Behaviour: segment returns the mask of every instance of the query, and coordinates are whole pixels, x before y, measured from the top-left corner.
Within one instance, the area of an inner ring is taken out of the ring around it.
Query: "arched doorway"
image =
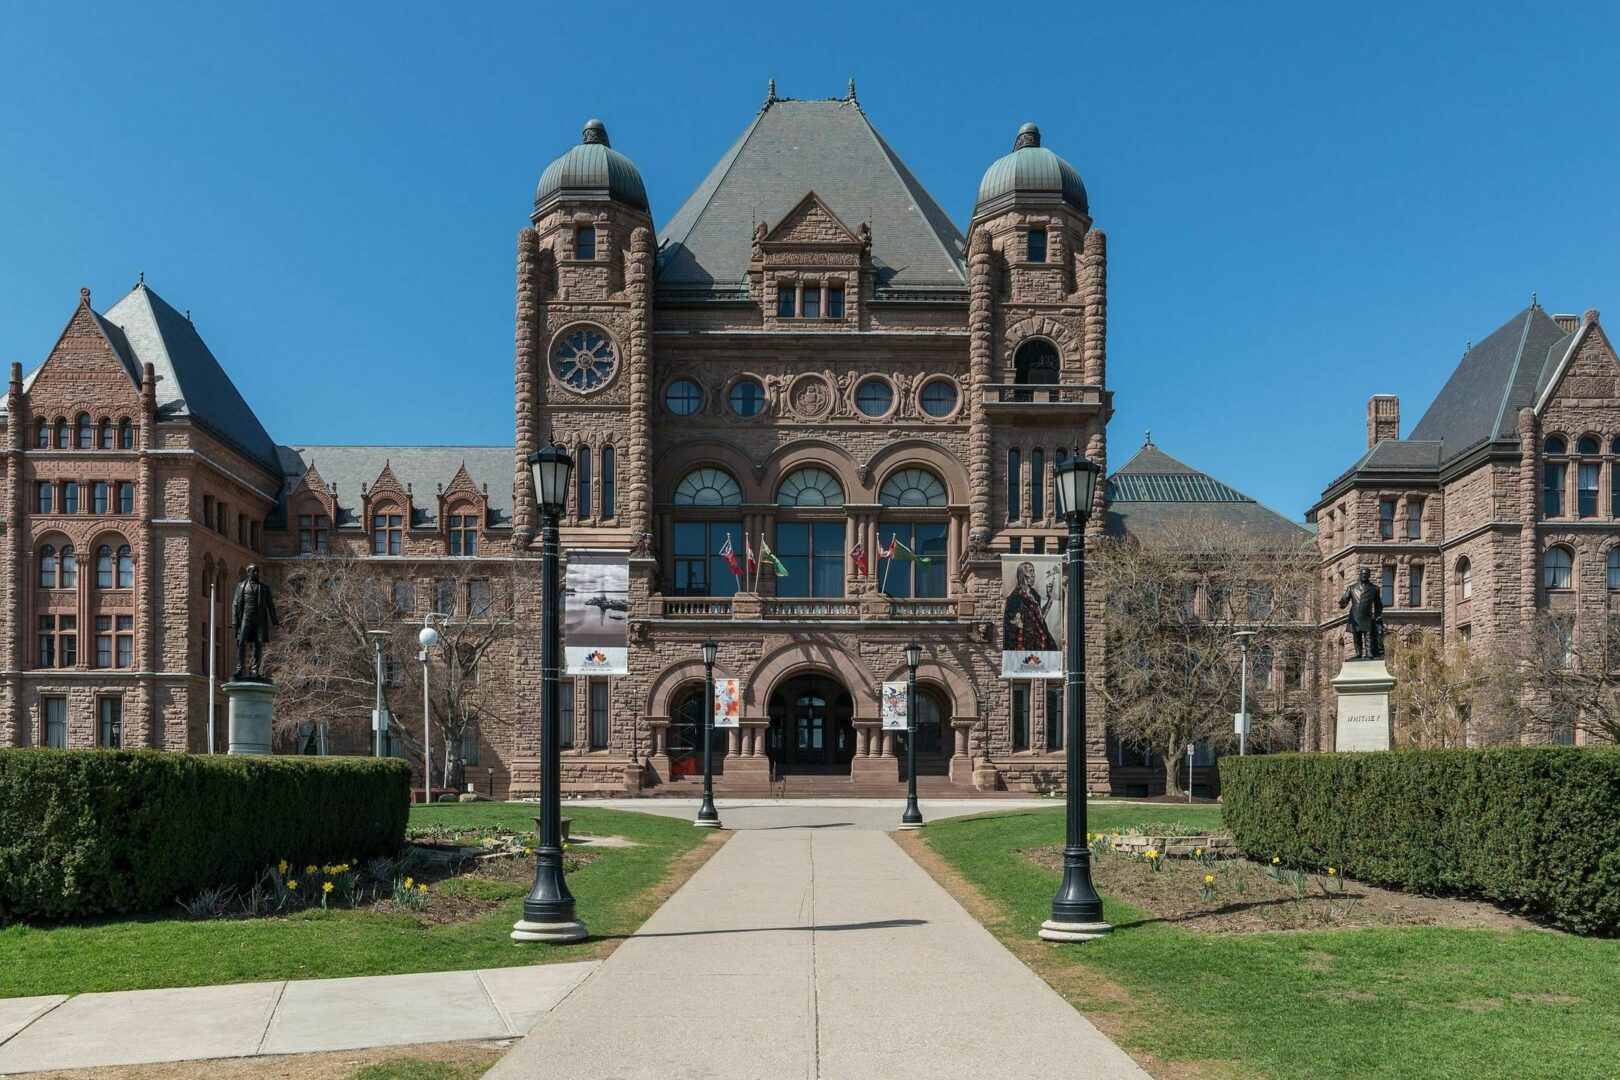
[[[1036,339],[1021,344],[1014,355],[1014,382],[1020,385],[1053,385],[1059,383],[1060,369],[1060,357],[1055,347],[1047,341]],[[1014,400],[1025,402],[1036,400],[1052,400],[1048,393],[1039,398],[1034,397],[1033,392],[1028,390],[1015,391]]]
[[[683,689],[675,693],[668,734],[668,752],[672,777],[678,777],[701,774],[704,716],[704,686],[700,683]],[[711,737],[711,751],[723,748],[724,732],[717,729]]]
[[[947,722],[949,714],[939,693],[934,688],[918,686],[917,695],[917,775],[948,775],[950,758],[954,752],[954,734]],[[907,732],[896,732],[896,756],[901,758],[900,775],[904,778]]]
[[[853,699],[835,679],[820,675],[804,675],[787,680],[771,693],[768,703],[770,725],[766,751],[777,774],[817,774],[848,775],[854,754]]]

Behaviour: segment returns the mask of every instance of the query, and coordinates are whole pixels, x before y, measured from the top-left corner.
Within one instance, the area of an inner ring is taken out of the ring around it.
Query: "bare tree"
[[[1481,661],[1464,644],[1443,645],[1437,635],[1418,632],[1405,639],[1390,634],[1387,643],[1387,666],[1396,681],[1391,697],[1395,715],[1395,743],[1404,748],[1456,748],[1476,744],[1479,740],[1469,725],[1483,675]]]
[[[1234,632],[1242,628],[1257,631],[1250,655],[1251,669],[1280,658],[1287,667],[1304,662],[1313,649],[1315,637],[1311,603],[1315,587],[1315,554],[1306,540],[1243,528],[1211,515],[1191,514],[1156,527],[1151,533],[1105,542],[1091,563],[1091,585],[1102,597],[1108,646],[1106,674],[1100,689],[1109,706],[1109,723],[1120,740],[1153,748],[1165,756],[1167,793],[1182,793],[1174,765],[1190,742],[1234,743],[1231,715],[1238,707],[1241,667]],[[1251,738],[1283,726],[1281,712],[1267,710],[1268,695],[1251,679]]]
[[[277,594],[284,627],[270,649],[276,680],[283,689],[277,700],[277,730],[307,740],[324,728],[332,746],[357,752],[370,747],[370,725],[376,690],[374,630],[391,630],[383,645],[383,704],[395,718],[389,733],[415,762],[421,760],[422,667],[417,633],[430,618],[440,638],[428,654],[428,684],[434,737],[441,747],[438,782],[460,784],[464,776],[464,746],[470,735],[512,722],[510,667],[517,629],[516,598],[522,582],[510,568],[477,563],[387,564],[365,559],[334,556],[295,565]],[[431,574],[433,595],[418,599],[416,591]],[[444,617],[416,614],[424,607]]]
[[[1555,615],[1535,619],[1528,633],[1511,645],[1497,647],[1486,654],[1480,677],[1478,712],[1489,719],[1499,742],[1524,738],[1539,742],[1571,741],[1578,730],[1595,741],[1620,743],[1620,686],[1607,669],[1620,654],[1620,626],[1608,624],[1608,640],[1596,641],[1575,632],[1572,617]]]

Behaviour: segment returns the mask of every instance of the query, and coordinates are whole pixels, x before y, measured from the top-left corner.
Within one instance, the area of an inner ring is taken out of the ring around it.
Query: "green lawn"
[[[1059,877],[1014,852],[1063,840],[1062,808],[934,821],[926,830],[925,842],[985,895],[998,911],[988,926],[1087,1013],[1124,1032],[1121,1043],[1167,1061],[1202,1061],[1205,1075],[1294,1080],[1486,1080],[1597,1080],[1620,1075],[1620,943],[1548,932],[1413,928],[1218,935],[1140,921],[1148,913],[1105,899],[1105,915],[1117,929],[1107,940],[1079,945],[1029,945],[1047,914]],[[1092,808],[1090,828],[1101,832],[1147,821],[1217,822],[1218,808],[1132,807]],[[1088,971],[1129,990],[1130,1001],[1084,988]]]
[[[474,922],[424,927],[412,917],[362,911],[307,911],[287,918],[199,921],[170,916],[50,927],[11,926],[0,930],[0,997],[496,967],[584,959],[600,953],[600,939],[569,945],[514,945],[507,934],[521,913],[521,896],[515,896],[497,911]],[[654,906],[649,894],[666,876],[673,860],[702,843],[707,834],[684,820],[602,809],[567,807],[577,833],[624,836],[640,846],[596,849],[601,857],[568,877],[580,914],[595,939],[625,935],[640,925]],[[522,804],[455,804],[412,809],[410,823],[481,829],[497,824],[532,831],[534,807]]]

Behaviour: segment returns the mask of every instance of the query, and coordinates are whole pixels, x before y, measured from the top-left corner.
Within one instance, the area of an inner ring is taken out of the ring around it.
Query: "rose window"
[[[596,329],[582,328],[568,333],[560,339],[553,351],[552,361],[554,376],[568,388],[580,393],[588,393],[598,390],[609,382],[616,369],[617,357],[612,343],[606,335]]]

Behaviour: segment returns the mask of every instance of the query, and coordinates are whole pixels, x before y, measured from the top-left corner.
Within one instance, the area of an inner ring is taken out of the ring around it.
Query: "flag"
[[[877,554],[880,559],[886,559],[891,557],[894,541],[892,535],[889,548],[885,549],[880,538],[877,549]]]
[[[849,552],[849,556],[862,575],[868,575],[870,571],[866,552],[862,543],[858,542]]]
[[[752,573],[756,570],[758,565],[756,554],[745,534],[745,563],[747,572]]]
[[[731,572],[736,576],[741,574],[742,570],[733,548],[731,535],[728,533],[724,544],[718,554],[725,562]]]
[[[913,562],[922,566],[927,566],[931,564],[931,557],[918,556],[895,537],[891,541],[888,557],[904,561]]]
[[[762,564],[770,567],[777,578],[789,576],[789,572],[779,559],[770,549],[762,536],[762,545],[759,557]]]

